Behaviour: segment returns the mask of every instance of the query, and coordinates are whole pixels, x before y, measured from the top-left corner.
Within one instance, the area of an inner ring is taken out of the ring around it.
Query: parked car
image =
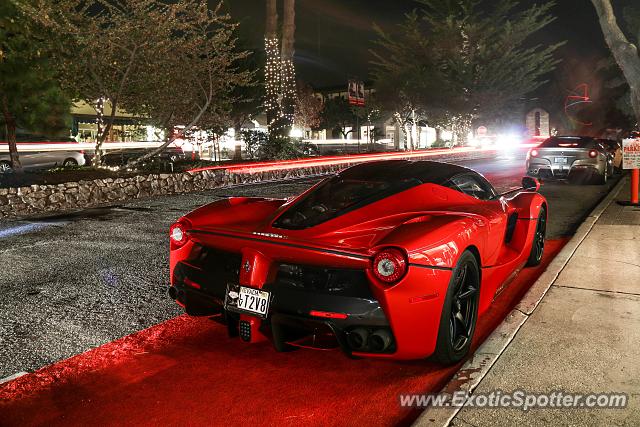
[[[43,151],[41,152],[25,152],[19,153],[20,162],[24,170],[48,169],[58,166],[82,166],[86,163],[84,155],[81,151]],[[4,152],[0,154],[0,173],[8,173],[13,171],[13,167],[11,161],[9,153]]]
[[[603,145],[611,155],[614,169],[617,172],[621,172],[623,160],[622,149],[621,143],[617,141],[609,139],[598,139],[601,145]]]
[[[613,157],[599,141],[591,137],[575,136],[558,136],[548,138],[537,147],[529,150],[526,159],[526,169],[529,176],[538,177],[542,179],[562,179],[584,177],[604,185],[613,173]]]
[[[478,317],[488,310],[498,290],[523,267],[538,265],[543,256],[547,218],[547,203],[535,178],[523,177],[523,188],[501,195],[477,172],[460,166],[428,161],[391,160],[356,165],[319,183],[294,199],[240,197],[217,201],[185,215],[170,227],[170,296],[191,315],[223,314],[230,335],[252,344],[269,338],[278,352],[298,346],[317,348],[340,347],[347,355],[393,359],[421,359],[434,354],[436,360],[449,364],[462,360],[469,352]]]
[[[128,148],[119,150],[107,151],[102,157],[103,164],[110,166],[121,166],[150,152],[153,149],[137,148]],[[178,147],[166,147],[163,151],[152,158],[158,160],[174,163],[180,160],[186,159],[187,157],[182,149]]]

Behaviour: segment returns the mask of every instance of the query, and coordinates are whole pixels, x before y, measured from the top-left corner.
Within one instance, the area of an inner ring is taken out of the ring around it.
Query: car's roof
[[[383,180],[388,181],[399,180],[416,179],[424,183],[429,183],[442,184],[454,176],[464,173],[478,174],[472,170],[461,166],[446,163],[431,161],[393,160],[386,160],[360,164],[349,168],[343,171],[339,175],[343,178],[347,179],[368,180]]]

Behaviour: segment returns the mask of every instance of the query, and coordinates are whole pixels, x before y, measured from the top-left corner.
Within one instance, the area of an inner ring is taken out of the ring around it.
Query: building
[[[164,132],[147,124],[145,118],[133,115],[123,111],[117,108],[114,121],[107,140],[117,142],[152,141],[160,141]],[[95,108],[83,101],[79,101],[74,103],[71,109],[72,122],[71,135],[80,142],[95,142],[97,137],[98,129],[98,117]],[[105,117],[109,117],[112,112],[109,102],[104,104],[104,113]]]

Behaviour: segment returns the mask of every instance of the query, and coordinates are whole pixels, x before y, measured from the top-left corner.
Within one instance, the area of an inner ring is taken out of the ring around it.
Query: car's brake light
[[[392,248],[388,248],[377,253],[373,260],[372,267],[374,276],[382,282],[390,284],[399,281],[405,274],[407,270],[407,261],[404,253],[398,249]]]
[[[530,156],[533,157],[537,157],[539,154],[538,150],[534,149],[530,151]]]
[[[187,231],[190,227],[190,223],[184,219],[182,219],[172,225],[171,226],[169,232],[171,249],[178,249],[185,245],[188,241]]]
[[[593,149],[589,151],[589,157],[594,158],[596,158],[598,154],[597,150]]]

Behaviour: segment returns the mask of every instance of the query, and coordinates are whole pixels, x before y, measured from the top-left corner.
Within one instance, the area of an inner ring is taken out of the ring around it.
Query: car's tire
[[[0,174],[13,172],[13,169],[10,162],[6,161],[0,161]]]
[[[442,310],[435,352],[432,357],[434,361],[448,365],[456,363],[463,359],[468,353],[471,345],[477,321],[478,313],[480,285],[480,273],[478,262],[473,254],[469,251],[465,251],[460,257],[452,274]]]
[[[541,262],[544,254],[546,234],[546,229],[547,217],[546,210],[543,206],[539,213],[536,223],[536,228],[529,257],[526,264],[527,267],[538,266]]]
[[[77,160],[76,160],[72,158],[66,158],[63,163],[63,167],[68,167],[77,166],[78,164]]]

